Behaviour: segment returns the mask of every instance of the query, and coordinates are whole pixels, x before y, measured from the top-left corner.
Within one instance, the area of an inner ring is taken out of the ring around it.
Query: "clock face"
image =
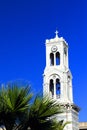
[[[57,46],[52,46],[51,50],[52,52],[56,52],[57,50]]]

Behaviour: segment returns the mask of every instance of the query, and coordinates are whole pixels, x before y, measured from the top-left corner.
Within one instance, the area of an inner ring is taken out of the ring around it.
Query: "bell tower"
[[[68,126],[64,129],[71,130],[79,130],[78,125],[78,113],[79,109],[75,104],[74,106],[73,99],[72,82],[72,75],[69,68],[68,57],[68,45],[66,41],[65,41],[63,37],[59,37],[58,35],[58,31],[56,31],[55,34],[56,34],[55,38],[49,40],[47,39],[45,44],[46,46],[46,65],[43,76],[43,95],[49,95],[50,97],[50,98],[54,99],[64,106],[65,110],[65,112],[56,116],[58,120],[71,121],[71,124],[67,125]]]

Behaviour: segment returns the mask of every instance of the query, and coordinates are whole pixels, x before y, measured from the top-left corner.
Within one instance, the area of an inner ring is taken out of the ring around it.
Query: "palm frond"
[[[31,130],[35,129],[36,130],[38,129],[43,130],[44,127],[44,130],[46,129],[45,126],[48,126],[49,129],[51,126],[52,121],[55,117],[53,116],[55,115],[62,112],[62,110],[59,104],[55,101],[47,97],[41,98],[43,97],[37,96],[36,97],[33,104],[31,106],[29,112],[29,118],[27,124],[28,122],[28,124],[31,128]]]
[[[0,110],[0,123],[3,123],[6,127],[7,130],[12,130],[12,129],[16,123],[17,121],[18,123],[17,119],[18,121],[19,119],[19,123],[23,120],[24,120],[25,117],[28,111],[29,107],[29,103],[32,97],[32,93],[30,92],[30,88],[29,86],[25,87],[23,87],[19,88],[18,86],[14,85],[9,85],[7,88],[3,89],[1,89],[0,94],[0,107],[1,105]]]

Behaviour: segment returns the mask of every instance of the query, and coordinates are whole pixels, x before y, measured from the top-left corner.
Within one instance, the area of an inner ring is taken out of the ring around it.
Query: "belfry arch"
[[[58,52],[56,52],[56,65],[60,65],[60,53]]]
[[[54,64],[54,54],[52,53],[50,53],[50,65],[53,66]]]
[[[56,96],[57,98],[60,97],[60,81],[57,77],[56,82]]]
[[[56,75],[51,75],[49,79],[49,90],[50,96],[53,98],[57,98],[55,99],[60,98],[61,88],[60,80],[59,76],[55,74]]]
[[[50,79],[49,84],[49,86],[50,96],[52,96],[53,98],[54,94],[54,84],[53,79]]]
[[[58,52],[53,52],[55,53],[50,53],[50,66],[59,65],[60,65],[60,53]]]

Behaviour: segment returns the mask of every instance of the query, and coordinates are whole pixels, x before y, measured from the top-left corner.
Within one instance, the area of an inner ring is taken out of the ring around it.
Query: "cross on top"
[[[55,35],[56,33],[56,38],[58,38],[58,31],[56,29]]]

